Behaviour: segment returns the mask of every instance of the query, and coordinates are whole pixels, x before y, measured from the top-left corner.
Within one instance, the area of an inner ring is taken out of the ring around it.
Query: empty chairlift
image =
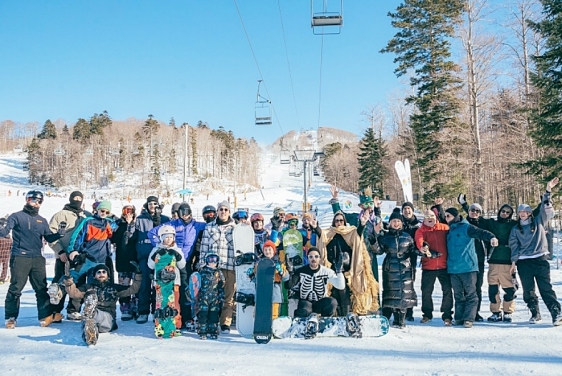
[[[271,101],[264,97],[260,93],[260,85],[263,80],[258,80],[258,86],[257,97],[255,105],[255,125],[272,125],[272,116]]]
[[[343,0],[311,0],[311,25],[313,29],[313,33],[316,35],[339,34],[343,25]]]
[[[290,150],[282,149],[280,155],[280,164],[290,164],[291,162],[291,153],[288,151]]]

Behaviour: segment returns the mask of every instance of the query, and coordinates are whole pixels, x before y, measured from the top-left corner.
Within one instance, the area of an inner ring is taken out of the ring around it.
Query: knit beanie
[[[403,218],[401,214],[401,210],[399,208],[395,208],[391,214],[389,218],[389,222],[393,220],[394,219],[398,219],[401,221],[403,221]]]
[[[263,249],[268,246],[273,248],[274,252],[277,253],[277,251],[276,246],[274,242],[270,240],[267,240],[264,244],[262,249]]]
[[[98,211],[102,210],[106,210],[110,212],[111,212],[111,202],[106,200],[102,201],[101,201],[99,205],[98,205],[96,210]]]
[[[218,211],[221,207],[226,207],[230,212],[231,210],[231,208],[229,202],[225,200],[222,200],[224,201],[218,203],[217,208]]]
[[[455,207],[451,207],[447,209],[446,208],[445,212],[450,214],[454,217],[457,218],[459,215],[459,211]]]
[[[414,207],[413,203],[409,202],[404,202],[402,205],[401,209],[403,210],[406,207],[410,207],[412,210],[413,211],[415,210]]]

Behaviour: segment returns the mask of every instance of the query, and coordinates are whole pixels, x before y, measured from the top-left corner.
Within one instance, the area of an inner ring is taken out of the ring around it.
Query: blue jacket
[[[136,218],[135,225],[135,230],[134,239],[136,239],[136,244],[137,254],[139,259],[148,259],[149,256],[154,246],[148,236],[150,230],[154,229],[154,223],[152,217],[146,209],[143,209],[141,214]],[[159,217],[161,218],[160,223],[162,224],[170,221],[169,217],[162,215]]]
[[[182,250],[186,260],[190,260],[194,253],[196,244],[204,229],[205,229],[206,223],[192,220],[186,225],[182,219],[175,219],[156,227],[148,232],[148,238],[154,248],[161,242],[158,236],[158,229],[163,225],[169,225],[175,228],[176,234],[176,245]]]
[[[69,246],[72,250],[87,254],[91,260],[100,263],[105,263],[106,257],[111,254],[111,238],[114,232],[117,228],[116,222],[108,218],[101,218],[97,215],[83,219],[73,235],[72,242]]]
[[[459,274],[473,272],[478,272],[478,259],[473,239],[478,239],[484,241],[489,241],[496,237],[490,232],[469,224],[462,216],[460,221],[449,224],[449,231],[447,235],[447,248],[448,252],[447,259],[447,270],[449,274]]]
[[[8,217],[6,225],[0,229],[0,237],[6,237],[12,230],[12,241],[11,255],[27,257],[38,257],[42,256],[43,238],[48,242],[54,242],[62,237],[57,233],[54,233],[50,230],[48,221],[40,215],[33,216],[22,210],[12,214]]]

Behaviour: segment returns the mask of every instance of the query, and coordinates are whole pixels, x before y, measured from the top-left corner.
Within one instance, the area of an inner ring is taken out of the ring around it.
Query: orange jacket
[[[449,230],[449,226],[448,225],[437,222],[434,227],[429,227],[424,224],[415,232],[415,242],[416,246],[420,251],[423,246],[423,242],[428,243],[430,250],[441,253],[441,257],[431,258],[422,256],[422,270],[436,270],[447,269],[447,234]]]

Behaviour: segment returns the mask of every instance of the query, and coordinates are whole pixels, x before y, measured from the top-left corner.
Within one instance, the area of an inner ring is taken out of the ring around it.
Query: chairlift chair
[[[259,126],[266,125],[272,125],[272,116],[271,101],[264,97],[260,93],[260,85],[263,80],[258,80],[258,87],[257,96],[255,104],[255,124]]]
[[[64,155],[65,153],[65,151],[63,149],[59,148],[58,148],[54,150],[54,154],[58,156]]]
[[[280,159],[280,164],[290,164],[291,162],[291,155],[289,151],[287,150],[281,150]]]
[[[343,0],[311,0],[311,26],[315,35],[319,35],[340,34],[343,23]]]

